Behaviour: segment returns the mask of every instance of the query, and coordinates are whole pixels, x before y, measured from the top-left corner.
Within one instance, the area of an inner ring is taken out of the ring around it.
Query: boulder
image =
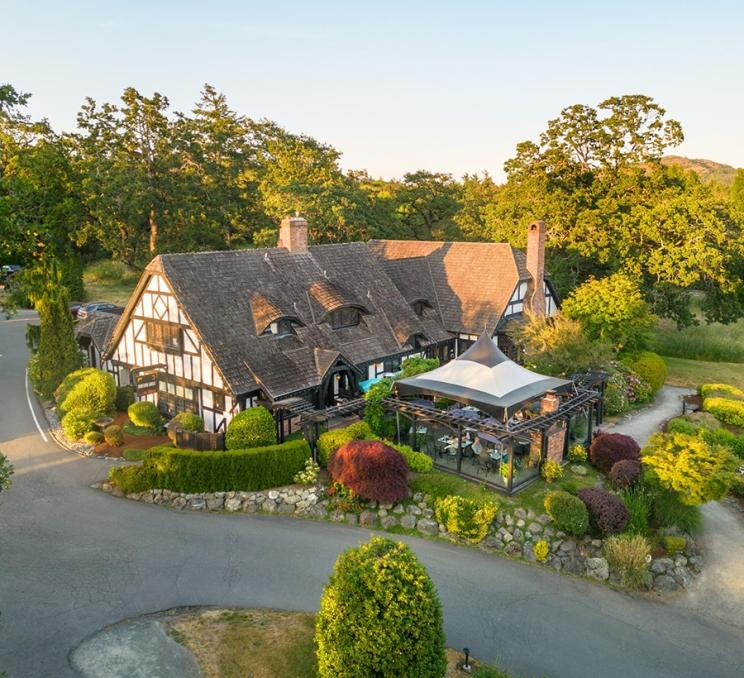
[[[400,515],[405,513],[405,507],[401,504],[396,504],[393,508],[392,512],[397,515]]]
[[[294,505],[283,503],[278,504],[277,512],[281,514],[289,514],[294,513],[295,508]]]
[[[222,496],[215,495],[206,499],[207,508],[210,510],[221,510],[224,506],[225,499],[223,494]]]
[[[175,509],[181,510],[186,507],[188,503],[186,499],[182,496],[178,496],[173,500],[172,505]]]
[[[591,577],[605,582],[609,577],[609,566],[607,560],[601,557],[586,558],[586,566],[587,570],[586,574]]]
[[[374,511],[370,510],[365,510],[360,514],[359,519],[359,524],[363,527],[373,528],[377,526],[378,519],[377,515]]]
[[[439,531],[439,526],[437,522],[433,520],[424,518],[419,520],[417,524],[417,530],[421,533],[428,536],[436,536]]]
[[[484,541],[483,544],[485,547],[499,550],[503,549],[504,545],[503,541],[502,541],[495,536],[487,536]]]
[[[402,528],[409,529],[414,529],[416,526],[416,517],[410,514],[406,514],[400,517],[400,524]]]
[[[679,587],[676,581],[670,576],[662,574],[656,577],[653,584],[653,589],[659,592],[670,592],[677,591]]]
[[[381,519],[381,527],[385,530],[398,525],[398,518],[392,515],[387,515]]]
[[[527,528],[529,532],[536,535],[536,534],[540,534],[543,530],[543,526],[539,523],[535,522],[529,524]]]
[[[574,464],[570,466],[570,470],[572,474],[580,477],[584,477],[589,473],[586,467],[580,464]]]
[[[356,513],[351,512],[347,512],[344,518],[346,523],[350,525],[357,525],[359,521],[359,519]]]
[[[241,506],[241,499],[237,497],[232,497],[225,500],[225,510],[232,512],[240,510]]]
[[[692,580],[691,574],[686,567],[674,567],[672,574],[673,578],[678,584],[684,588],[688,587]]]
[[[514,510],[514,517],[518,519],[522,519],[523,520],[527,518],[527,513],[525,509],[520,507],[519,507]]]

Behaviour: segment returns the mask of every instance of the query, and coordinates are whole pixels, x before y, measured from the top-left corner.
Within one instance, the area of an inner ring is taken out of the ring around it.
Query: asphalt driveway
[[[0,323],[0,447],[17,467],[12,489],[0,495],[0,668],[11,678],[74,675],[67,654],[87,637],[109,624],[158,610],[185,605],[256,606],[315,611],[320,593],[339,551],[368,538],[370,533],[356,528],[282,517],[183,513],[156,506],[116,499],[88,487],[105,476],[109,462],[80,458],[43,441],[30,413],[24,386],[23,318]],[[447,544],[406,538],[433,576],[442,598],[448,643],[455,647],[469,646],[475,656],[499,662],[519,674],[572,678],[644,676],[695,677],[744,676],[744,639],[740,630],[698,618],[693,612],[646,599],[636,598],[538,568]]]

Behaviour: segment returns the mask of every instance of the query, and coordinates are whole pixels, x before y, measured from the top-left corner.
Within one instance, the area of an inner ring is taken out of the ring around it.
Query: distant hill
[[[670,155],[662,157],[662,163],[668,165],[679,165],[685,169],[695,171],[704,182],[716,182],[729,187],[733,184],[736,168],[729,165],[718,163],[711,160],[703,159],[693,159],[682,156]]]

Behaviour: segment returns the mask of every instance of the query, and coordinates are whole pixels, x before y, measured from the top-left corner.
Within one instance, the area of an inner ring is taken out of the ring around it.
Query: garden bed
[[[131,425],[128,425],[129,419],[126,413],[120,412],[115,415],[113,423],[122,427],[124,443],[120,446],[111,446],[104,442],[92,448],[92,456],[96,456],[108,458],[120,458],[124,456],[125,450],[146,450],[152,447],[170,444],[170,441],[166,435],[162,434],[158,435],[144,429],[140,429],[134,434],[127,431],[132,429]]]

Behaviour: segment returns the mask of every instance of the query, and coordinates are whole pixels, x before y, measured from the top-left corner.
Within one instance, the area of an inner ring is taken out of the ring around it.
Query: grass
[[[669,370],[667,384],[695,388],[702,383],[726,383],[744,389],[744,364],[736,363],[695,360],[672,357],[665,357]]]
[[[315,615],[311,613],[258,609],[246,610],[229,610],[190,611],[162,620],[167,624],[169,634],[194,654],[205,678],[273,678],[277,676],[284,678],[315,678],[318,674],[315,655],[314,635]],[[474,674],[485,678],[510,678],[508,673],[473,660]],[[462,659],[462,652],[447,649],[448,668],[444,678],[454,678],[463,674],[456,666]]]
[[[147,450],[145,449],[126,448],[128,449],[124,449],[122,455],[125,460],[130,461],[142,461]]]
[[[151,428],[146,427],[137,426],[129,422],[122,426],[122,430],[129,435],[145,437],[149,437],[156,436],[160,434],[160,432]]]
[[[564,467],[564,477],[549,484],[543,478],[539,477],[526,488],[511,497],[503,497],[503,504],[510,509],[521,507],[527,509],[532,509],[536,514],[545,513],[544,504],[545,496],[549,491],[563,489],[569,483],[577,489],[596,485],[601,476],[599,472],[587,463],[581,464],[586,470],[588,475],[581,476],[570,473],[571,463]]]
[[[109,260],[103,260],[89,265],[84,272],[83,277],[87,301],[102,301],[124,306],[128,300],[139,278],[139,274],[127,268],[123,265]]]

